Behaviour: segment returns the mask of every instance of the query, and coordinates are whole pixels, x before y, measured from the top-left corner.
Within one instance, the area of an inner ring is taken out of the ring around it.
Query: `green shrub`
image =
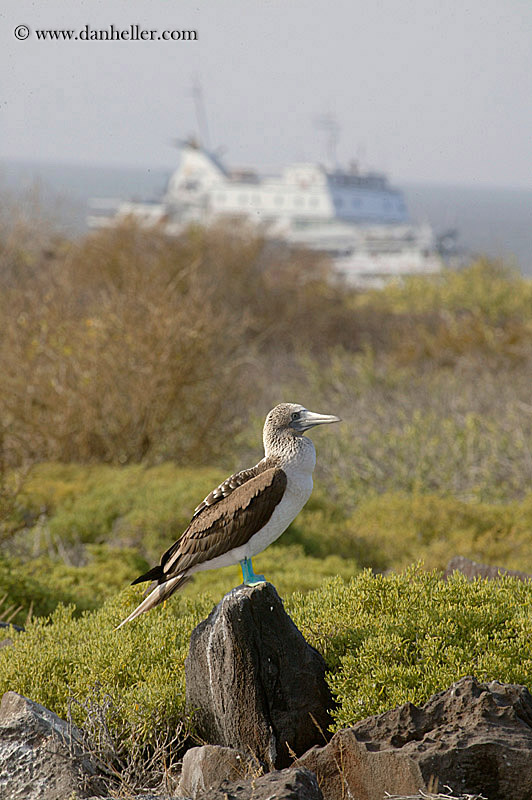
[[[98,611],[74,617],[72,608],[59,607],[49,620],[35,620],[24,633],[15,636],[14,644],[0,653],[0,691],[14,690],[46,706],[66,719],[71,700],[90,701],[95,689],[112,697],[115,710],[114,723],[119,731],[127,730],[132,743],[139,739],[146,741],[185,723],[184,700],[184,662],[192,629],[212,608],[212,599],[201,598],[194,602],[178,597],[168,609],[159,608],[149,615],[118,631],[113,630],[141,595],[139,590],[128,589],[109,601]],[[80,705],[72,704],[74,721],[83,722],[83,714]]]
[[[530,649],[530,632],[532,625],[532,584],[506,578],[496,582],[480,580],[470,583],[458,572],[446,583],[437,574],[412,568],[400,575],[374,576],[368,570],[346,584],[334,578],[313,593],[292,596],[288,603],[288,610],[307,639],[325,655],[330,668],[329,681],[338,706],[334,711],[335,727],[340,728],[373,714],[382,712],[407,701],[420,704],[464,675],[473,675],[481,680],[495,680],[532,685],[532,655]]]
[[[296,591],[303,593],[317,588],[328,578],[336,576],[346,580],[359,572],[359,567],[355,558],[348,559],[332,554],[322,557],[307,556],[300,545],[286,545],[275,543],[253,559],[254,568],[257,574],[264,574],[267,580],[273,583],[282,597],[287,597]],[[212,597],[220,599],[228,590],[242,583],[242,574],[240,566],[197,573],[191,583],[182,592],[190,598],[201,596],[205,593]]]
[[[396,363],[424,367],[430,364],[442,367],[459,365],[462,360],[472,357],[489,361],[492,368],[514,366],[529,359],[532,340],[532,282],[501,262],[480,258],[462,270],[445,270],[436,275],[408,277],[385,287],[381,290],[369,292],[358,297],[355,304],[356,311],[367,314],[371,311],[382,318],[381,336],[368,339],[370,345],[391,355]]]
[[[71,605],[73,616],[79,616],[82,611],[99,609],[105,601],[119,593],[148,568],[148,563],[133,550],[121,550],[103,545],[89,545],[86,551],[87,563],[82,566],[74,567],[46,557],[42,557],[25,562],[0,556],[0,598],[5,598],[1,611],[5,612],[6,608],[20,609],[11,621],[23,625],[29,613],[36,617],[48,615],[60,604]],[[299,545],[283,546],[275,545],[254,559],[255,568],[273,582],[283,596],[296,591],[304,592],[316,588],[327,578],[338,575],[346,579],[357,573],[359,569],[356,560],[333,555],[319,558],[306,555]],[[228,591],[242,582],[242,574],[239,566],[197,573],[181,594],[191,599],[205,595],[220,599]]]
[[[80,543],[111,543],[117,546],[137,548],[141,554],[150,559],[156,558],[185,528],[195,507],[214,485],[225,477],[225,473],[211,468],[179,468],[170,463],[150,468],[138,465],[130,465],[120,468],[103,465],[65,465],[52,463],[37,465],[26,482],[19,504],[28,513],[36,515],[44,509],[46,517],[45,526],[49,539],[65,548]]]
[[[36,616],[48,614],[60,603],[74,605],[76,614],[96,608],[159,560],[162,553],[184,530],[196,505],[225,474],[218,470],[203,468],[189,469],[179,468],[169,463],[149,468],[133,464],[122,468],[101,465],[62,465],[53,463],[35,466],[18,501],[18,513],[34,521],[34,525],[18,535],[6,551],[0,564],[0,597],[7,595],[5,602],[21,608],[14,622],[23,623],[29,610]],[[285,534],[276,546],[258,557],[256,563],[283,592],[306,591],[319,585],[324,578],[333,575],[351,576],[358,570],[357,553],[337,550],[343,528],[337,527],[337,537],[332,537],[327,521],[335,512],[323,495],[316,495],[298,520],[297,527]],[[219,597],[241,581],[240,567],[198,574],[185,592],[192,597],[205,590]],[[277,547],[289,548],[280,560]],[[309,537],[304,534],[308,525]]]
[[[407,701],[419,703],[464,675],[532,685],[532,659],[528,637],[532,624],[532,584],[504,578],[497,582],[477,581],[470,583],[457,573],[446,583],[436,574],[412,568],[400,575],[374,576],[368,570],[345,583],[338,577],[305,594],[296,593],[287,598],[287,609],[309,642],[324,654],[330,668],[329,681],[339,707],[333,712],[336,728]],[[115,628],[140,599],[141,593],[136,586],[107,601],[101,609],[74,618],[72,609],[58,607],[50,621],[36,619],[24,634],[16,635],[13,646],[0,651],[0,691],[15,690],[65,716],[72,701],[89,702],[96,691],[113,697],[116,729],[131,742],[153,742],[176,728],[185,735],[190,728],[184,709],[184,664],[191,631],[220,598],[200,591],[194,599],[181,594],[116,632]],[[82,707],[73,703],[74,719],[83,722]]]
[[[400,313],[420,314],[443,310],[451,314],[470,313],[495,323],[510,319],[516,319],[532,321],[532,282],[502,262],[480,257],[462,270],[444,270],[438,274],[430,276],[411,276],[392,283],[382,289],[371,291],[358,297],[358,306],[378,308]]]
[[[160,738],[174,726],[187,725],[184,710],[184,681],[183,666],[192,629],[230,589],[242,582],[240,567],[234,567],[199,574],[186,590],[119,631],[113,629],[140,601],[143,587],[129,587],[111,597],[96,612],[79,614],[79,608],[59,606],[49,619],[33,619],[24,634],[16,636],[14,646],[0,652],[0,693],[12,689],[39,702],[64,717],[71,699],[83,704],[91,701],[94,688],[113,697],[116,730],[123,731],[129,720],[131,737]],[[255,559],[256,570],[263,570],[283,596],[297,589],[302,592],[317,588],[325,578],[338,574],[348,578],[357,570],[356,565],[333,555],[323,559],[307,558],[297,546],[282,548],[273,546]],[[78,567],[77,572],[66,570],[55,599],[71,596],[82,607],[96,598],[101,604],[105,592],[95,598],[94,592],[105,577]],[[83,721],[82,707],[74,705],[77,722]],[[56,582],[51,573],[46,584]],[[108,575],[113,564],[108,562]],[[79,579],[74,582],[74,572]]]
[[[467,503],[453,497],[395,492],[368,495],[360,501],[349,516],[330,499],[318,491],[279,541],[281,547],[296,543],[310,556],[325,558],[331,554],[375,571],[400,570],[422,559],[427,569],[444,569],[453,556],[462,555],[477,561],[532,573],[532,494],[527,495],[523,501],[506,504]]]
[[[103,465],[62,465],[53,463],[37,465],[26,482],[23,495],[19,499],[19,511],[36,520],[40,511],[44,516],[31,530],[31,551],[35,553],[39,537],[59,555],[89,543],[106,543],[116,547],[133,549],[149,561],[158,560],[161,554],[186,528],[195,507],[214,486],[226,477],[226,473],[212,468],[180,468],[170,463],[148,468],[137,465],[114,467]],[[337,546],[344,528],[345,515],[337,502],[317,487],[303,512],[280,540],[281,544],[299,544],[307,554],[315,556],[340,555],[352,558],[356,555]],[[19,540],[17,550],[23,549]]]
[[[519,502],[503,503],[466,502],[451,494],[429,492],[430,479],[408,476],[408,449],[416,437],[413,433],[395,441],[402,455],[388,450],[391,462],[387,478],[385,454],[376,432],[374,440],[346,426],[345,437],[360,436],[358,451],[353,443],[351,466],[335,467],[333,477],[322,472],[311,499],[274,547],[299,547],[290,556],[300,572],[286,582],[302,589],[314,588],[321,577],[333,574],[352,575],[360,564],[377,570],[400,569],[421,558],[429,568],[443,568],[450,558],[458,554],[489,563],[532,571],[532,493]],[[203,468],[183,469],[168,463],[150,468],[134,465],[123,467],[48,464],[36,467],[27,483],[24,496],[18,499],[20,512],[35,517],[45,507],[46,515],[14,543],[19,557],[17,573],[33,580],[48,594],[56,587],[58,600],[52,605],[35,601],[37,613],[48,613],[58,602],[75,603],[78,609],[94,608],[140,573],[147,564],[157,563],[161,554],[183,531],[197,502],[226,474],[219,470]],[[238,569],[196,576],[196,586],[214,586],[222,593],[240,581]],[[359,473],[363,449],[373,450],[373,467],[367,459],[364,466],[375,475],[375,484],[368,486]],[[258,558],[276,584],[280,579],[279,566],[267,551]],[[424,450],[433,449],[432,470],[444,480],[445,457],[427,441]],[[24,590],[17,600],[27,607],[31,593]],[[335,441],[330,450],[343,453],[346,444]],[[0,590],[11,595],[10,584],[0,581]],[[463,468],[465,459],[456,457],[456,470]],[[36,561],[30,556],[39,551],[44,554]],[[24,552],[29,564],[20,568]],[[395,485],[406,486],[404,491],[393,491]],[[471,466],[478,480],[480,471]],[[324,482],[332,487],[326,492]]]
[[[82,566],[67,565],[60,561],[43,556],[27,561],[0,556],[0,598],[5,597],[2,611],[8,606],[20,610],[10,621],[23,625],[29,615],[37,617],[49,615],[59,604],[72,605],[74,614],[78,615],[83,611],[99,608],[106,599],[114,595],[131,582],[133,576],[146,569],[148,563],[134,551],[113,549],[103,546],[89,545],[85,552],[86,563]]]
[[[420,494],[391,493],[371,497],[360,503],[345,526],[343,554],[347,554],[347,544],[352,542],[360,564],[377,570],[402,569],[421,558],[428,569],[444,568],[452,556],[461,555],[482,562],[532,572],[532,494],[522,502],[505,505],[466,503],[454,498]]]
[[[60,594],[41,583],[37,578],[25,573],[21,563],[13,559],[8,559],[0,554],[0,598],[4,600],[1,606],[1,611],[4,616],[9,617],[13,623],[23,625],[30,612],[38,616],[49,615],[59,603],[67,599]],[[11,616],[15,611],[15,615]]]

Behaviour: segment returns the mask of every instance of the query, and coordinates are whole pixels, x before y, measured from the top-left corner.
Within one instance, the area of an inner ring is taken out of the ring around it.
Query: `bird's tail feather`
[[[162,567],[159,563],[158,565],[148,571],[134,580],[131,585],[134,585],[142,582],[156,580],[163,578],[163,572]]]
[[[170,597],[176,591],[184,586],[192,578],[189,575],[182,573],[171,578],[163,584],[156,585],[150,593],[135,609],[130,615],[119,624],[115,630],[117,630],[126,624]]]

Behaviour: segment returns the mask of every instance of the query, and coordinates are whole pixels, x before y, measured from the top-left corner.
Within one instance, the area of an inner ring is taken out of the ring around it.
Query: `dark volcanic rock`
[[[13,692],[8,692],[3,695],[0,707],[0,797],[4,800],[55,800],[68,797],[75,791],[78,797],[86,797],[102,788],[95,768],[82,752],[80,732],[74,726],[70,726],[46,708]]]
[[[217,790],[224,781],[234,782],[240,780],[247,780],[257,770],[258,764],[252,757],[230,748],[212,745],[192,748],[186,752],[183,761],[181,778],[179,786],[179,795],[195,800],[201,797],[205,791]]]
[[[23,632],[24,628],[13,623],[7,623],[2,621],[1,623],[0,621],[0,629],[11,629],[19,632]]]
[[[482,684],[469,677],[462,679],[447,690],[435,695],[421,708],[408,703],[386,713],[363,720],[351,728],[339,731],[325,747],[314,747],[296,763],[315,772],[326,800],[336,800],[348,796],[361,800],[369,800],[389,794],[416,795],[419,789],[427,790],[436,777],[440,787],[449,786],[455,794],[480,793],[491,800],[530,800],[532,796],[532,697],[524,686],[497,683]]]
[[[227,594],[204,622],[193,631],[186,663],[186,694],[188,707],[195,710],[198,733],[206,742],[230,747],[252,754],[269,767],[284,767],[291,763],[290,750],[299,756],[313,745],[323,741],[321,730],[326,731],[330,723],[328,711],[332,705],[332,698],[325,680],[326,667],[322,656],[308,644],[287,614],[274,587],[266,583],[253,587],[241,586]]]
[[[225,781],[218,790],[211,790],[201,795],[201,800],[323,800],[323,796],[317,782],[315,775],[306,769],[302,768],[291,768],[272,772],[251,780],[230,783]]]
[[[477,577],[491,579],[496,579],[503,575],[517,578],[523,581],[532,580],[532,575],[524,572],[478,563],[462,556],[456,556],[449,561],[443,576],[445,580],[456,571],[463,573],[469,580],[473,580]]]

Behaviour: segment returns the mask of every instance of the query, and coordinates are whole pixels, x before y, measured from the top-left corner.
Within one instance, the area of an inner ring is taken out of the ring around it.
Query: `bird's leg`
[[[261,583],[266,582],[265,576],[261,575],[256,575],[253,570],[253,567],[251,558],[245,558],[239,562],[241,566],[243,575],[243,582],[245,585],[252,586]]]

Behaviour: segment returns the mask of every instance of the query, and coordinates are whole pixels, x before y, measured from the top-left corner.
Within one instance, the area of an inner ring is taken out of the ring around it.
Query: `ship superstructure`
[[[89,225],[108,225],[132,215],[146,225],[162,224],[168,232],[177,234],[191,223],[209,224],[221,220],[244,220],[257,224],[265,236],[326,253],[333,258],[338,274],[351,284],[377,284],[388,276],[438,271],[442,265],[435,251],[431,227],[411,225],[402,191],[389,185],[386,175],[372,172],[361,173],[353,163],[348,169],[330,169],[314,163],[292,164],[276,176],[262,176],[250,169],[228,170],[215,154],[209,152],[192,140],[183,144],[181,163],[169,180],[165,195],[156,203],[116,202],[111,215],[104,201],[93,201]]]

